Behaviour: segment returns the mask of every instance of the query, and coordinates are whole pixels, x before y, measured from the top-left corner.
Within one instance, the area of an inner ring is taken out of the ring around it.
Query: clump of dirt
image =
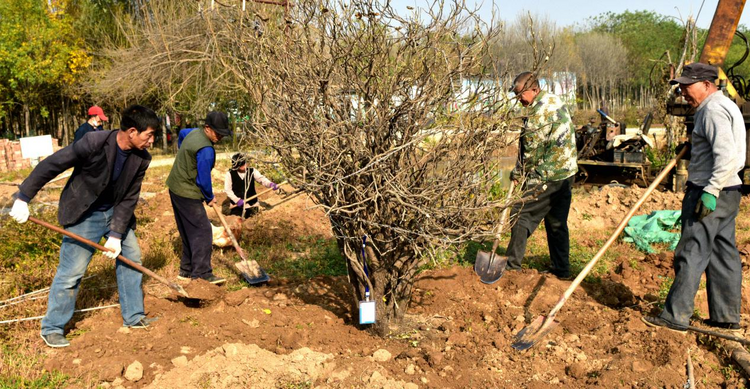
[[[221,298],[226,291],[221,287],[202,279],[194,279],[184,286],[185,291],[188,293],[190,299],[193,299],[207,301],[213,301]]]

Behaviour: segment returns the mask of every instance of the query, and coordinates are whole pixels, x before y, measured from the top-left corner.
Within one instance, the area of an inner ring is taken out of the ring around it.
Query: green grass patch
[[[0,388],[38,389],[47,388],[56,388],[63,387],[70,383],[70,377],[57,371],[51,372],[44,371],[43,362],[43,358],[35,355],[30,355],[21,350],[6,344],[2,346],[2,372],[0,375]]]
[[[318,276],[339,276],[347,274],[346,262],[340,253],[335,239],[326,239],[318,237],[306,237],[296,240],[284,241],[263,245],[254,245],[244,244],[243,247],[248,254],[249,258],[254,259],[268,272],[279,278],[285,278],[295,281],[306,280]]]
[[[46,228],[31,222],[20,224],[15,222],[9,216],[5,216],[0,219],[0,242],[4,242],[0,246],[0,273],[6,282],[2,286],[0,293],[2,299],[34,291],[48,286],[55,272],[58,263],[60,246],[62,239],[60,235]],[[55,212],[45,212],[36,216],[51,223],[57,224]]]
[[[0,182],[21,182],[30,174],[33,168],[27,168],[22,169],[3,173],[0,173]]]

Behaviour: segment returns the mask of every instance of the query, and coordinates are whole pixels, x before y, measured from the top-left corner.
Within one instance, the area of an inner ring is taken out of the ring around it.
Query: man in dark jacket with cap
[[[177,227],[182,239],[182,254],[178,278],[183,280],[200,278],[215,284],[224,283],[225,279],[213,275],[211,264],[212,244],[212,232],[211,225],[204,207],[204,201],[209,207],[217,203],[212,189],[211,172],[215,163],[215,152],[213,145],[218,142],[225,136],[231,135],[227,114],[213,110],[207,115],[203,129],[193,128],[185,129],[180,132],[178,139],[179,150],[169,176],[166,182],[175,216]]]
[[[99,242],[102,237],[107,236],[105,247],[111,251],[103,253],[114,260],[122,252],[123,256],[137,263],[141,263],[141,252],[134,232],[136,220],[134,214],[144,176],[152,158],[146,149],[153,144],[155,130],[159,128],[159,120],[153,110],[136,105],[128,108],[122,113],[121,130],[108,132],[89,132],[78,141],[41,161],[19,188],[19,192],[10,214],[17,222],[25,223],[29,216],[28,203],[46,183],[68,168],[75,168],[60,197],[58,220],[68,231],[94,242]],[[73,316],[78,288],[95,249],[65,236],[60,249],[60,262],[49,292],[47,311],[41,323],[41,336],[49,347],[65,347],[70,344],[64,336],[64,327]],[[155,319],[147,318],[144,312],[141,272],[119,261],[115,265],[121,312],[124,326],[132,328],[145,328]]]
[[[746,151],[746,135],[743,117],[737,105],[717,88],[715,81],[718,77],[717,68],[703,63],[693,63],[684,67],[681,77],[671,80],[671,84],[679,84],[681,94],[696,111],[694,115],[694,128],[691,133],[690,158],[687,187],[683,201],[681,218],[682,228],[681,238],[676,249],[674,258],[675,278],[666,299],[664,309],[659,316],[647,316],[642,319],[649,326],[663,327],[678,332],[685,332],[694,311],[694,299],[704,271],[706,275],[710,319],[703,324],[720,329],[739,330],[742,275],[742,266],[735,239],[735,219],[739,210],[741,181],[738,174],[744,166]]]

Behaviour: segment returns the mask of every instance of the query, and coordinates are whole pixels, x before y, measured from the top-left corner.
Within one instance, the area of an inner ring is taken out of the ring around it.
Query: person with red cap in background
[[[99,131],[103,129],[102,124],[103,122],[108,121],[108,117],[104,113],[101,107],[97,106],[93,106],[88,109],[88,120],[84,123],[75,131],[73,144],[78,141],[87,133],[93,131]]]

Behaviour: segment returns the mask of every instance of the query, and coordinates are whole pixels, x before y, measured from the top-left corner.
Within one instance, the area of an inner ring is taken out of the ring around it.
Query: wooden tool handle
[[[258,265],[253,261],[252,265],[248,261],[244,252],[240,246],[229,226],[220,209],[216,203],[214,203],[213,207],[218,216],[230,239],[236,251],[237,251],[247,268],[254,272],[251,276],[258,277],[262,276]]]
[[[511,180],[507,195],[506,196],[506,208],[502,211],[500,222],[498,226],[494,243],[492,248],[491,255],[495,255],[495,252],[499,244],[502,232],[508,219],[511,208],[507,204],[512,198],[513,192],[515,185],[515,181]]]
[[[593,268],[606,251],[614,242],[625,228],[634,214],[643,203],[667,175],[676,164],[679,159],[681,159],[688,149],[684,148],[676,157],[669,162],[646,190],[636,203],[625,216],[605,244],[596,254],[583,269],[564,293],[560,300],[550,313],[548,319],[554,317],[557,312],[563,306],[565,302]]]
[[[110,250],[94,242],[71,232],[65,230],[57,226],[36,218],[30,216],[28,220],[45,227],[69,237],[75,240],[88,245],[103,252],[111,252]],[[128,259],[122,255],[118,255],[117,259],[141,272],[150,276],[167,285],[172,286],[172,283],[152,271],[133,261]]]
[[[272,188],[268,188],[268,189],[262,191],[246,199],[244,199],[245,202],[249,201],[258,197],[273,190]],[[288,183],[288,181],[286,180],[276,185],[279,186],[280,188],[280,186]]]

